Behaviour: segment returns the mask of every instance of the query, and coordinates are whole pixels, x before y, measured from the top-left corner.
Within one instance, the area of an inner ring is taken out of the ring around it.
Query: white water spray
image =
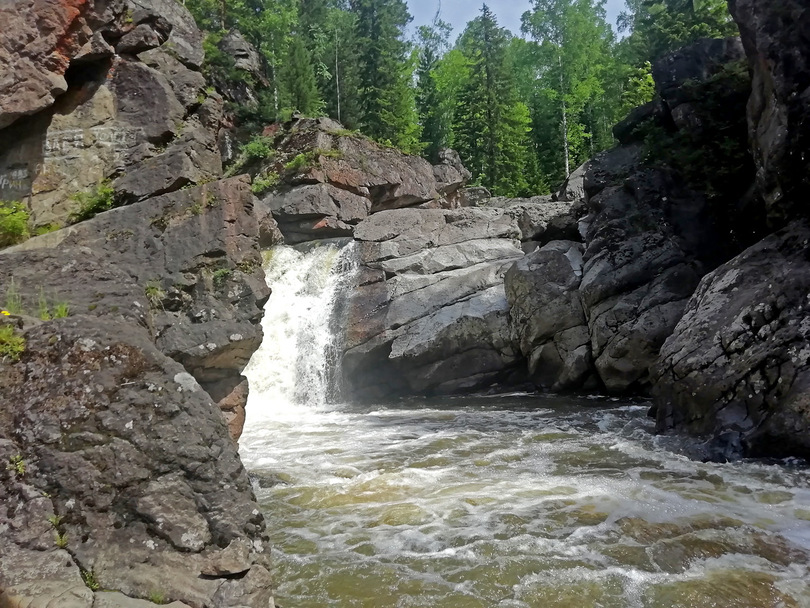
[[[349,284],[356,268],[352,245],[340,249],[331,244],[318,246],[307,252],[301,252],[285,245],[268,252],[264,270],[272,293],[266,305],[263,321],[264,340],[244,371],[250,382],[250,397],[247,409],[247,427],[261,420],[293,415],[303,406],[309,409],[325,405],[334,387],[339,361],[339,334],[330,323],[341,288]]]

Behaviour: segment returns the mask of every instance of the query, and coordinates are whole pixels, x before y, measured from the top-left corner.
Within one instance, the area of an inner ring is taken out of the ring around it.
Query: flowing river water
[[[654,436],[645,403],[594,398],[568,398],[522,394],[406,401],[368,406],[327,402],[339,332],[329,325],[334,304],[352,272],[351,251],[322,247],[304,254],[285,247],[274,250],[265,267],[273,291],[264,321],[265,341],[247,369],[252,391],[240,450],[266,516],[274,551],[278,604],[284,608],[369,607],[469,608],[622,607],[810,608],[810,471],[800,463],[748,461],[724,465],[695,462],[678,453],[679,439]]]

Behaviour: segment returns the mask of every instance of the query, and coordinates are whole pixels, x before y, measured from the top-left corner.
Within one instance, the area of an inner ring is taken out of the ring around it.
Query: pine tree
[[[409,46],[403,39],[405,27],[412,19],[403,0],[351,0],[351,9],[356,15],[356,36],[358,48],[359,103],[362,116],[359,126],[371,137],[391,143],[407,150],[418,149],[418,125],[416,120],[414,93],[410,83],[413,67],[409,54]]]
[[[323,107],[323,103],[319,96],[314,72],[309,53],[302,37],[293,35],[290,41],[288,52],[281,71],[282,94],[283,104],[288,110],[301,112],[303,114],[313,116],[319,114]]]
[[[517,92],[507,53],[510,36],[508,32],[498,26],[494,16],[487,5],[483,5],[480,16],[470,22],[459,40],[459,48],[469,62],[469,75],[459,95],[459,106],[454,125],[456,147],[475,178],[498,194],[513,195],[524,193],[527,187],[526,176],[529,122],[528,108],[517,99]]]
[[[422,127],[422,137],[425,157],[432,162],[437,162],[439,150],[449,144],[451,127],[447,105],[442,103],[442,99],[437,78],[437,71],[442,53],[448,45],[447,40],[451,30],[450,25],[438,19],[438,13],[431,26],[423,26],[418,29],[419,49],[416,73],[416,104],[419,120]]]

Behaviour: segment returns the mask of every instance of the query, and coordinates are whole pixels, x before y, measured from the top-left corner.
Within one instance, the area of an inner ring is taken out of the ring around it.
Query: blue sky
[[[441,0],[441,19],[448,22],[454,27],[450,40],[454,40],[462,32],[467,22],[477,16],[483,0]],[[530,6],[530,0],[488,0],[487,4],[496,15],[500,25],[507,28],[515,34],[519,34],[520,22],[520,17]],[[439,5],[440,0],[406,0],[414,19],[411,25],[412,28],[432,22],[434,16]],[[624,7],[624,0],[608,0],[606,5],[609,21],[614,25],[617,16]]]

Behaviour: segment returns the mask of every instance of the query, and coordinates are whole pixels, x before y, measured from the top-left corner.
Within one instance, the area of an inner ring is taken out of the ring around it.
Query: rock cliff
[[[170,0],[140,0],[32,2],[24,0],[0,7],[4,33],[0,41],[0,137],[0,200],[20,200],[38,236],[0,252],[0,480],[0,606],[129,607],[170,603],[178,607],[273,606],[266,528],[234,443],[242,428],[248,383],[240,373],[263,337],[259,323],[267,296],[259,247],[260,227],[249,178],[223,179],[218,142],[222,99],[208,87],[201,72],[202,36],[184,6]]]

